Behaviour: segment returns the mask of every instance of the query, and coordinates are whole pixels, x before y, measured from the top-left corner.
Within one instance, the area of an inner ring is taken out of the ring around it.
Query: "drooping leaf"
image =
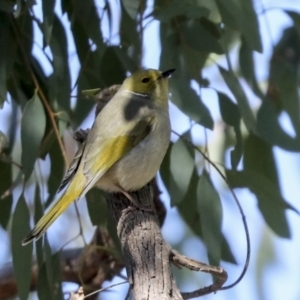
[[[297,210],[282,197],[276,185],[264,176],[258,173],[251,171],[243,170],[245,171],[234,171],[226,170],[226,175],[230,183],[234,187],[244,187],[249,188],[251,192],[255,194],[258,200],[258,206],[265,220],[272,230],[279,236],[289,238],[290,236],[290,231],[286,217],[285,213],[286,209],[290,209],[294,211],[299,214]]]
[[[209,32],[205,29],[201,23],[196,21],[186,21],[182,26],[182,35],[187,44],[193,49],[197,51],[211,53],[215,53],[220,54],[224,53],[224,50],[223,50],[221,45],[217,39]]]
[[[232,70],[227,71],[223,68],[219,66],[219,69],[226,83],[235,97],[242,117],[248,130],[254,132],[256,131],[256,122],[252,111],[248,102],[248,100],[238,80],[233,73]]]
[[[45,235],[44,244],[44,250],[45,262],[46,274],[48,282],[50,293],[50,298],[56,300],[63,300],[62,287],[61,267],[60,254],[59,252],[53,254],[48,241],[47,237]],[[46,286],[45,291],[48,289]],[[44,282],[46,278],[43,278]]]
[[[143,5],[145,1],[143,0],[142,1],[136,0],[122,0],[123,5],[126,10],[126,11],[130,17],[134,20],[136,19],[139,9],[140,5]]]
[[[54,12],[55,0],[47,0],[49,1],[44,1],[42,2],[43,16],[43,26],[44,38],[47,46],[48,45],[49,45],[52,33],[54,16]]]
[[[16,206],[13,216],[12,225],[12,252],[14,272],[16,278],[18,290],[18,295],[21,300],[27,300],[29,293],[31,278],[31,265],[32,249],[32,242],[24,247],[21,244],[22,239],[27,235],[30,230],[29,222],[30,216],[28,208],[23,195],[21,195]]]
[[[173,18],[177,16],[181,16],[184,15],[188,17],[189,18],[197,18],[208,17],[209,13],[208,9],[202,6],[196,5],[199,3],[186,1],[177,0],[172,2],[167,5],[168,6],[160,7],[159,5],[155,5],[154,12],[154,18],[158,19],[160,21],[164,22],[168,22]]]
[[[222,208],[219,196],[214,187],[210,179],[208,174],[204,172],[199,180],[197,191],[197,199],[198,209],[201,215],[201,224],[203,239],[207,247],[210,264],[215,265],[219,265],[221,257],[222,234],[221,230],[222,222]]]
[[[104,193],[100,189],[94,188],[93,187],[86,195],[87,204],[90,218],[93,225],[97,226],[98,225],[102,225],[106,224],[108,211],[107,210],[107,206],[105,202],[105,197]]]
[[[108,87],[115,84],[121,84],[124,80],[126,77],[126,70],[120,60],[116,53],[117,49],[117,47],[108,47],[105,52],[101,63],[101,76],[103,79],[103,81],[107,87]]]
[[[257,113],[257,130],[258,134],[272,145],[282,147],[280,148],[290,151],[300,152],[300,136],[292,137],[287,134],[282,128],[279,123],[278,115],[274,106],[268,98],[267,100],[263,102]]]
[[[236,144],[235,148],[231,151],[231,164],[233,169],[236,169],[238,165],[242,155],[243,151],[243,146],[242,135],[240,126],[241,116],[237,106],[226,94],[219,92],[218,91],[219,104],[221,115],[224,122],[231,126],[233,126],[235,132],[236,138]]]
[[[4,149],[8,148],[9,144],[8,140],[5,134],[0,130],[0,155],[1,155]]]
[[[29,100],[24,109],[21,124],[21,133],[22,151],[22,155],[21,160],[23,168],[23,172],[25,176],[25,180],[29,178],[33,170],[34,165],[37,157],[38,157],[38,152],[45,130],[46,122],[46,118],[44,109],[39,97],[36,93],[33,98]]]
[[[190,83],[182,76],[178,76],[178,78],[175,74],[170,82],[171,95],[170,99],[177,107],[194,121],[203,126],[210,129],[214,129],[213,128],[214,123],[209,110],[201,100],[200,96],[198,96],[194,90],[190,87]]]
[[[64,27],[57,15],[54,15],[53,24],[53,28],[51,38],[49,41],[49,45],[52,52],[53,58],[52,64],[53,66],[53,73],[50,77],[50,83],[49,92],[52,102],[57,102],[65,111],[70,111],[70,105],[71,83],[69,66],[68,61],[68,49],[66,32]]]
[[[275,160],[271,145],[261,138],[255,135],[251,134],[247,138],[245,142],[244,159],[243,158],[244,164],[244,169],[250,171],[256,172],[264,176],[274,184],[279,191],[279,181],[276,167]]]
[[[64,162],[61,151],[58,144],[57,139],[56,139],[49,153],[50,157],[51,165],[50,176],[48,182],[48,189],[49,195],[45,206],[48,207],[48,206],[53,200],[61,183],[62,180],[65,173],[65,167]]]
[[[39,266],[38,276],[37,283],[37,291],[38,299],[43,300],[47,300],[52,297],[52,292],[50,289],[47,273],[47,267],[45,262],[43,262],[41,266]],[[40,242],[41,240],[37,241]]]
[[[245,41],[245,39],[242,39],[242,43],[240,48],[239,57],[239,62],[242,73],[242,74],[255,94],[262,100],[265,98],[258,85],[255,72],[254,71],[254,65],[253,54],[251,49]]]
[[[224,1],[220,0],[216,0],[216,3],[220,12],[222,19],[225,24],[230,26],[239,31],[243,34],[248,45],[254,50],[261,52],[262,50],[262,46],[259,29],[259,26],[257,18],[257,14],[254,9],[252,0],[237,1],[233,0]]]
[[[9,191],[12,187],[12,167],[9,163],[5,163],[0,160],[0,224],[5,230],[8,223],[11,213],[12,203],[13,201],[12,196],[12,192]],[[3,194],[6,193],[6,195]]]
[[[8,13],[12,13],[14,10],[14,3],[12,2],[4,1],[0,1],[0,11],[6,12]]]
[[[7,72],[6,68],[7,62],[9,59],[9,49],[8,49],[10,42],[9,44],[10,28],[9,23],[5,13],[1,11],[0,12],[0,46],[1,44],[0,51],[0,108],[2,108],[3,104],[6,99],[7,88],[6,86]],[[0,5],[0,11],[1,9],[1,3]]]
[[[189,185],[187,192],[183,200],[179,204],[178,202],[177,208],[181,216],[191,229],[197,236],[203,240],[202,225],[202,214],[204,213],[209,215],[209,213],[200,211],[198,205],[198,191],[199,177],[197,173],[196,169],[194,169]],[[229,245],[222,233],[221,235],[221,259],[228,262],[236,264],[236,261],[232,253]]]
[[[39,191],[39,187],[37,183],[36,185],[34,201],[34,224],[38,224],[37,223],[43,215],[43,209],[41,201]],[[37,260],[39,268],[40,269],[44,262],[43,240],[44,239],[40,239],[36,241],[36,252]]]
[[[123,4],[123,2],[121,2],[121,11],[120,34],[121,44],[127,51],[127,55],[133,59],[138,66],[141,66],[141,51],[142,53],[140,35],[139,33],[137,24],[135,20],[133,20],[127,12]]]
[[[189,145],[181,139],[180,139],[169,148],[171,149],[170,156],[170,170],[171,176],[168,183],[166,178],[163,179],[167,187],[171,197],[171,202],[173,206],[183,201],[188,189],[189,183],[190,182],[194,167],[194,158],[191,154],[191,151],[193,154],[193,150],[187,148],[191,145]],[[184,164],[184,168],[182,167]]]

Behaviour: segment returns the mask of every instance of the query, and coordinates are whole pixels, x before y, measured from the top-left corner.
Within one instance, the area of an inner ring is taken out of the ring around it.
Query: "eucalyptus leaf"
[[[44,38],[47,46],[48,45],[49,45],[52,33],[54,16],[54,12],[55,0],[48,0],[46,1],[42,1],[43,17],[43,26]]]
[[[36,93],[31,100],[29,100],[24,109],[21,122],[21,132],[22,154],[21,159],[23,170],[25,176],[25,180],[29,178],[33,170],[36,159],[38,157],[38,153],[41,142],[45,132],[46,120],[45,112],[39,96]]]
[[[57,101],[64,110],[70,111],[70,103],[71,83],[69,66],[68,61],[68,50],[67,39],[65,29],[59,18],[55,15],[54,17],[52,34],[49,45],[53,55],[53,67],[54,71],[51,77],[50,76],[51,82],[50,80],[51,85],[50,89],[52,101]]]
[[[145,1],[135,0],[122,0],[123,5],[127,12],[130,17],[135,20],[137,16],[139,9],[140,5]]]
[[[243,145],[241,129],[240,124],[241,120],[241,116],[237,106],[226,94],[219,92],[217,92],[219,101],[219,104],[221,115],[224,121],[225,122],[229,125],[234,127],[234,129],[236,137],[236,143],[235,147],[231,152],[231,164],[233,169],[236,169],[240,161],[243,151]]]
[[[234,171],[226,170],[226,175],[233,188],[240,187],[238,188],[245,187],[249,188],[251,192],[255,194],[258,200],[258,206],[266,222],[274,232],[278,235],[282,237],[290,238],[290,231],[285,213],[286,209],[290,209],[299,214],[299,212],[281,196],[280,192],[277,186],[266,177],[256,172],[244,170],[245,171]]]
[[[210,264],[215,265],[219,265],[221,257],[222,234],[221,230],[222,222],[222,208],[220,198],[213,185],[206,171],[200,177],[197,189],[197,199],[198,209],[201,215],[201,224],[203,239],[207,247]]]
[[[277,172],[274,154],[272,148],[272,146],[260,137],[252,134],[250,134],[247,138],[245,142],[244,160],[244,169],[250,171],[256,172],[264,176],[274,184],[279,191],[279,180]]]
[[[242,73],[244,77],[255,94],[262,100],[265,98],[257,82],[256,75],[254,71],[254,63],[252,50],[245,41],[243,37],[242,42],[239,54],[239,62]]]
[[[52,292],[50,289],[50,287],[47,274],[47,267],[45,262],[44,261],[40,267],[39,265],[37,284],[37,291],[38,299],[41,300],[46,300],[53,299],[52,296]],[[39,239],[38,243],[40,241]]]
[[[197,51],[211,53],[223,54],[224,52],[221,45],[217,39],[209,32],[206,30],[200,22],[192,21],[186,21],[182,26],[182,35],[187,44],[193,49]]]
[[[13,199],[12,194],[13,193],[9,191],[12,187],[12,166],[9,164],[5,163],[0,160],[0,225],[5,229],[7,228],[8,222],[10,218]]]
[[[279,123],[278,115],[274,106],[268,98],[267,100],[262,102],[262,104],[259,109],[257,115],[257,131],[259,135],[272,145],[281,147],[281,148],[289,151],[298,152],[300,151],[300,136],[292,137],[287,134],[282,128]]]
[[[257,15],[254,9],[252,0],[234,1],[236,0],[227,0],[226,2],[222,0],[216,0],[216,3],[220,12],[222,19],[225,24],[230,26],[239,31],[243,34],[248,45],[254,50],[261,52],[262,50],[262,45],[260,36],[258,20],[257,19]]]
[[[214,123],[210,112],[201,99],[196,93],[190,86],[190,83],[186,79],[181,76],[179,78],[174,76],[170,82],[170,86],[171,94],[170,100],[181,110],[194,121],[203,126],[209,129],[213,129]]]
[[[169,191],[172,196],[171,201],[172,205],[175,205],[182,201],[188,189],[189,183],[191,179],[194,168],[194,158],[191,154],[191,151],[187,149],[190,145],[185,142],[180,138],[177,142],[173,144],[170,159],[170,171],[172,175],[174,181],[170,188],[171,191]]]
[[[97,188],[92,188],[86,195],[87,205],[89,214],[91,221],[94,226],[101,225],[103,225],[107,223],[107,213],[108,215],[107,205],[106,205],[104,192]]]
[[[30,218],[29,210],[26,203],[23,195],[21,195],[17,203],[15,210],[13,214],[12,225],[12,237],[11,242],[14,272],[16,278],[18,290],[18,295],[21,300],[27,300],[29,295],[31,279],[31,263],[32,253],[33,247],[31,243],[23,247],[21,243],[22,239],[27,235],[30,230],[29,222]]]
[[[65,167],[64,162],[60,148],[56,139],[54,143],[49,152],[51,164],[50,172],[51,176],[49,177],[48,184],[48,191],[49,195],[45,206],[48,207],[49,205],[53,200],[56,195],[58,189],[65,173]]]
[[[0,130],[0,156],[4,149],[5,149],[9,147],[9,143],[7,138],[5,134]]]
[[[252,111],[248,102],[248,100],[238,80],[233,73],[232,70],[227,71],[223,68],[219,66],[219,69],[224,80],[228,86],[235,97],[242,117],[248,130],[254,132],[256,131],[256,122]]]
[[[177,16],[181,16],[184,15],[188,17],[189,18],[197,18],[208,17],[209,15],[209,10],[206,8],[202,6],[198,6],[196,2],[193,3],[193,2],[177,0],[176,1],[172,1],[169,5],[162,7],[156,6],[154,10],[154,17],[160,21],[164,22],[168,22],[173,18]]]

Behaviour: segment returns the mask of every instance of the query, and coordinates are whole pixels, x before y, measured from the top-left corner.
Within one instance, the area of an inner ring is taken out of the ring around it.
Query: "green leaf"
[[[126,10],[126,11],[130,17],[134,20],[136,19],[139,10],[140,4],[145,1],[135,0],[122,0],[123,5]]]
[[[235,127],[239,127],[240,125],[241,117],[237,104],[236,104],[225,94],[221,92],[217,92],[218,96],[220,110],[223,121],[229,125]]]
[[[107,206],[105,200],[105,196],[103,192],[99,189],[97,188],[92,188],[86,195],[87,204],[90,218],[93,225],[97,226],[98,225],[103,225],[107,223],[107,213],[108,215]]]
[[[0,130],[0,156],[4,149],[5,149],[9,147],[9,143],[7,138],[4,133]]]
[[[271,145],[261,138],[255,135],[251,134],[247,137],[245,144],[244,159],[244,170],[256,172],[264,176],[274,184],[279,191],[279,181],[276,168],[275,160]]]
[[[217,39],[209,32],[202,26],[202,24],[196,21],[186,21],[188,22],[184,22],[181,28],[182,32],[182,35],[186,43],[193,49],[197,51],[211,53],[223,54],[225,52],[224,51],[221,45]]]
[[[52,291],[51,291],[48,279],[46,263],[44,261],[41,266],[39,266],[38,276],[37,281],[37,291],[38,299],[41,300],[45,300],[54,299],[50,296],[52,296]],[[41,241],[40,239],[38,242]]]
[[[2,11],[8,13],[13,13],[14,9],[14,3],[12,2],[10,2],[3,0],[1,1],[0,2],[0,11]],[[2,43],[1,45],[3,45]]]
[[[197,236],[203,240],[202,225],[202,211],[199,210],[198,203],[198,194],[197,196],[198,190],[199,178],[196,169],[194,169],[185,198],[179,204],[178,202],[177,208],[180,214],[187,224]],[[232,253],[229,245],[222,233],[221,238],[221,256],[222,260],[236,264],[236,261]],[[204,213],[209,215],[209,213],[205,212]]]
[[[285,133],[279,124],[278,120],[278,116],[274,106],[268,98],[267,100],[262,102],[262,104],[259,109],[257,115],[257,131],[260,136],[267,141],[272,145],[281,147],[281,148],[289,151],[300,152],[300,135],[294,138]]]
[[[254,10],[252,0],[245,0],[241,1],[229,0],[225,1],[221,0],[216,0],[216,2],[224,23],[240,31],[243,35],[247,43],[252,49],[262,53],[262,45],[260,37],[259,26],[257,18],[257,14]]]
[[[49,45],[52,33],[54,16],[54,12],[55,0],[48,0],[46,1],[42,1],[43,17],[43,26],[44,38],[47,46],[48,45]]]
[[[58,188],[60,185],[62,180],[65,173],[65,167],[64,162],[60,148],[56,139],[54,143],[49,152],[51,164],[50,176],[48,182],[48,189],[49,195],[46,203],[46,207],[50,206],[49,205],[53,200],[56,195]]]
[[[133,20],[129,15],[124,7],[123,2],[121,2],[121,17],[120,28],[119,30],[121,42],[120,43],[127,51],[127,55],[133,59],[136,65],[140,66],[141,64],[141,57],[142,47],[141,43],[140,34],[138,30],[137,21]]]
[[[239,188],[244,187],[250,188],[248,189],[255,194],[258,200],[258,206],[264,218],[267,223],[273,230],[276,234],[282,237],[290,238],[290,231],[286,217],[285,212],[286,209],[290,209],[294,211],[298,214],[300,213],[291,205],[283,199],[278,188],[274,183],[264,176],[256,172],[250,171],[234,171],[226,170],[226,175],[230,183],[234,188],[239,187]]]
[[[103,58],[101,62],[101,75],[102,79],[105,84],[105,86],[109,86],[122,83],[126,77],[126,70],[120,60],[115,51],[119,48],[117,47],[108,47],[105,52],[103,56]],[[110,71],[113,70],[113,72]]]
[[[54,101],[58,102],[63,109],[70,112],[70,101],[71,85],[70,72],[68,62],[69,57],[68,54],[68,50],[67,39],[65,29],[61,22],[59,18],[55,14],[53,24],[53,30],[49,45],[52,52],[53,58],[53,67],[54,71],[50,78],[50,98]]]
[[[10,37],[10,30],[9,21],[6,16],[6,14],[1,11],[0,12],[0,46],[1,44],[0,51],[0,108],[2,108],[3,104],[6,99],[7,87],[6,88],[7,72],[7,62],[9,59],[10,55],[9,51],[10,41],[9,43]],[[1,9],[1,1],[0,3],[0,11]],[[5,4],[6,2],[2,3]]]
[[[254,64],[252,52],[251,48],[248,45],[245,41],[245,39],[242,39],[242,43],[240,48],[239,57],[239,62],[242,73],[247,82],[252,89],[255,94],[262,100],[265,98],[259,87],[257,82],[256,77],[254,70]]]
[[[38,224],[37,223],[41,218],[43,215],[43,209],[41,199],[40,200],[39,187],[37,183],[36,186],[35,190],[34,207],[34,224]],[[36,252],[37,260],[39,268],[40,269],[43,264],[44,260],[43,243],[43,239],[40,239],[36,241]]]
[[[246,126],[249,131],[255,132],[256,130],[256,124],[254,116],[249,105],[248,100],[238,80],[235,76],[231,70],[228,71],[223,68],[219,66],[219,69],[222,75],[224,80],[228,86],[235,97],[241,114]]]
[[[183,201],[188,189],[189,183],[191,179],[194,168],[194,157],[190,154],[195,152],[190,148],[191,146],[185,142],[180,138],[177,142],[170,146],[171,150],[170,155],[170,167],[171,177],[167,182],[167,178],[163,178],[166,185],[170,194],[172,206],[177,204]]]
[[[194,90],[190,86],[190,82],[180,74],[177,78],[175,74],[170,81],[170,87],[171,95],[170,99],[177,107],[194,121],[199,124],[209,129],[213,129],[214,123],[209,110],[201,100],[200,96],[198,96]]]
[[[33,170],[36,159],[38,156],[39,147],[43,137],[45,130],[46,122],[46,118],[43,106],[38,95],[36,93],[31,100],[29,100],[24,109],[21,124],[21,135],[22,151],[22,155],[21,160],[23,168],[23,172],[25,176],[25,180],[29,178]]]
[[[243,146],[242,135],[240,125],[241,118],[240,113],[237,106],[226,94],[219,92],[217,92],[219,100],[219,105],[222,118],[226,124],[234,127],[234,129],[236,137],[236,144],[235,148],[231,151],[231,164],[233,169],[236,169],[243,153]]]
[[[155,5],[154,12],[154,18],[158,19],[160,21],[164,22],[168,22],[173,18],[177,16],[181,16],[184,15],[188,17],[189,18],[197,18],[208,17],[210,12],[207,8],[200,6],[196,5],[198,4],[186,1],[176,0],[178,1],[173,1],[168,5],[164,7],[160,7],[157,5]]]
[[[32,242],[24,247],[21,244],[22,239],[27,235],[30,230],[29,222],[30,218],[29,210],[26,203],[23,195],[21,195],[18,201],[13,215],[12,224],[12,252],[14,272],[16,278],[18,290],[18,295],[21,300],[27,300],[29,294],[31,278],[31,269],[32,249],[33,249]]]
[[[209,260],[210,264],[215,265],[219,265],[221,257],[222,234],[221,230],[222,222],[222,208],[220,198],[213,185],[208,175],[205,171],[200,178],[198,185],[197,192],[197,199],[198,209],[201,215],[201,224],[203,239],[207,247]]]
[[[0,224],[5,230],[6,228],[10,217],[13,199],[12,197],[12,193],[10,191],[5,197],[3,194],[9,191],[12,187],[12,166],[9,164],[0,161]]]

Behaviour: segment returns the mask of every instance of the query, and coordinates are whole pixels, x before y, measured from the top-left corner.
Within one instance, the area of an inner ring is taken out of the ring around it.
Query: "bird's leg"
[[[150,206],[150,209],[149,207],[145,207],[139,204],[130,194],[119,185],[117,185],[117,186],[123,194],[134,206],[134,207],[142,210],[148,212],[153,212],[153,210]]]

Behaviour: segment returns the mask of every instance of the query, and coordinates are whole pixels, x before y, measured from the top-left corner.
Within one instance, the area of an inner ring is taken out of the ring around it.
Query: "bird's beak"
[[[170,70],[162,72],[162,76],[161,74],[162,78],[164,78],[168,77],[177,69],[170,69]]]

